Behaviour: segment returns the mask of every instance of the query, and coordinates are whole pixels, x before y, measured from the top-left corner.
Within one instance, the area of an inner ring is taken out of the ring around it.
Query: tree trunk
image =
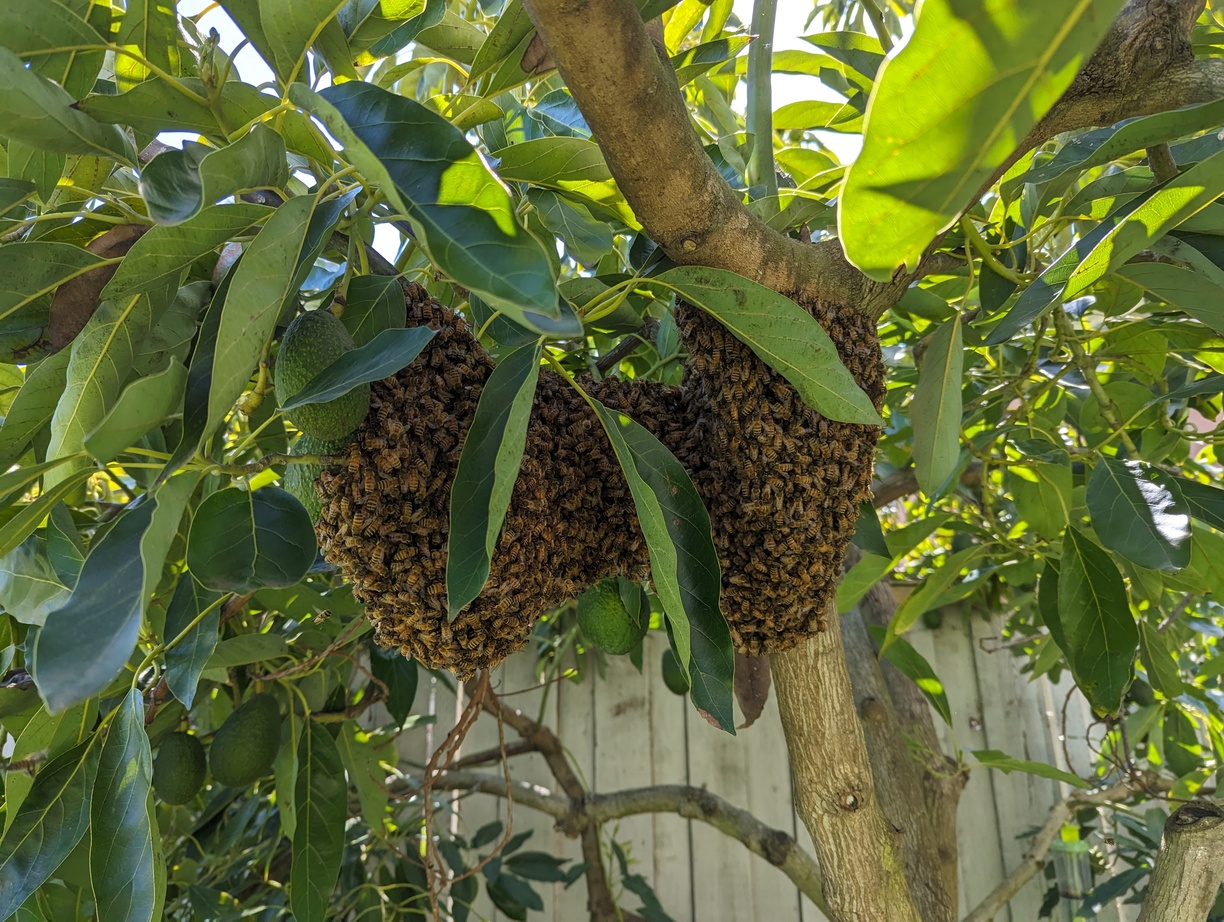
[[[1214,904],[1224,879],[1224,808],[1205,802],[1185,804],[1172,814],[1166,823],[1147,898],[1138,922],[1204,922]]]

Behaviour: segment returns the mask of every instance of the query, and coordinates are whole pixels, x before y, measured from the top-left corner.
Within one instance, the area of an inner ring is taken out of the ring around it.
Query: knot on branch
[[[395,376],[373,385],[371,409],[340,468],[324,472],[315,484],[324,500],[317,531],[325,556],[340,567],[375,625],[375,638],[434,668],[446,668],[463,677],[495,664],[526,643],[537,618],[606,576],[647,577],[650,563],[627,483],[597,418],[567,382],[546,370],[540,374],[522,465],[484,591],[453,623],[448,622],[445,583],[450,490],[463,443],[493,363],[462,320],[415,285],[408,287],[408,323],[440,330],[418,359]],[[876,429],[827,420],[803,403],[794,389],[716,321],[682,304],[676,322],[690,355],[680,387],[615,378],[583,383],[604,404],[637,420],[668,447],[688,470],[709,511],[722,573],[722,606],[738,651],[758,655],[786,648],[820,628],[861,503],[868,498]],[[807,305],[833,338],[843,360],[879,405],[885,388],[874,323],[855,311]]]

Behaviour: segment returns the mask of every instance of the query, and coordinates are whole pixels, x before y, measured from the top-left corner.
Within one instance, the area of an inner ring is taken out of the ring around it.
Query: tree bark
[[[1166,823],[1156,865],[1153,871],[1148,895],[1138,922],[1205,922],[1224,881],[1224,808],[1208,802],[1196,802],[1184,805],[1172,814]]]
[[[825,896],[832,918],[840,922],[918,922],[922,920],[907,884],[901,832],[887,822],[875,791],[864,732],[856,714],[839,621],[834,611],[827,620],[827,629],[792,650],[772,655],[771,662],[781,718],[788,746],[797,810],[811,834],[825,881]]]

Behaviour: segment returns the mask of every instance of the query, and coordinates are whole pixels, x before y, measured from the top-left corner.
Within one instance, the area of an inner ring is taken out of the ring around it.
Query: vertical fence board
[[[553,728],[565,747],[582,781],[591,789],[597,790],[595,766],[596,708],[596,695],[599,690],[599,681],[589,676],[585,682],[579,684],[566,680],[556,683],[552,691],[556,704],[556,722]],[[554,922],[569,922],[587,919],[587,891],[584,880],[580,880],[566,890],[559,885],[554,890]],[[568,840],[563,843],[567,851],[555,854],[573,854],[581,862],[581,847],[576,841]],[[564,838],[557,834],[557,839]]]

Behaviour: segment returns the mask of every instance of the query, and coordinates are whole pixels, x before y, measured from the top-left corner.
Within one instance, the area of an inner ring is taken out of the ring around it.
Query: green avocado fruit
[[[184,732],[175,732],[167,736],[161,743],[153,766],[152,787],[162,802],[173,805],[185,804],[194,798],[203,786],[206,774],[206,760],[204,748],[196,737]]]
[[[665,685],[674,693],[680,695],[686,695],[690,688],[690,683],[688,677],[681,668],[673,651],[670,648],[664,651],[662,658],[662,674]]]
[[[232,787],[245,787],[270,772],[280,745],[281,716],[277,700],[273,694],[263,693],[250,698],[231,714],[214,735],[209,755],[209,761],[213,779],[220,784]]]
[[[627,609],[622,598],[619,578],[612,578],[593,585],[580,596],[577,603],[577,621],[587,640],[611,656],[628,654],[645,635],[649,626],[649,615],[635,619]]]
[[[282,338],[275,368],[276,392],[281,405],[295,396],[318,374],[355,347],[352,337],[339,319],[328,310],[321,309],[302,312],[290,324]],[[322,440],[337,440],[349,435],[365,420],[370,404],[370,385],[364,382],[342,395],[329,401],[299,407],[286,415],[303,433]]]
[[[320,519],[323,500],[314,487],[315,481],[323,471],[324,466],[317,463],[290,463],[286,467],[282,483],[283,488],[301,502],[309,514],[312,522],[317,523]],[[316,456],[336,455],[344,453],[351,440],[347,438],[332,440],[322,440],[303,433],[294,444],[291,454],[297,456],[311,455]]]

